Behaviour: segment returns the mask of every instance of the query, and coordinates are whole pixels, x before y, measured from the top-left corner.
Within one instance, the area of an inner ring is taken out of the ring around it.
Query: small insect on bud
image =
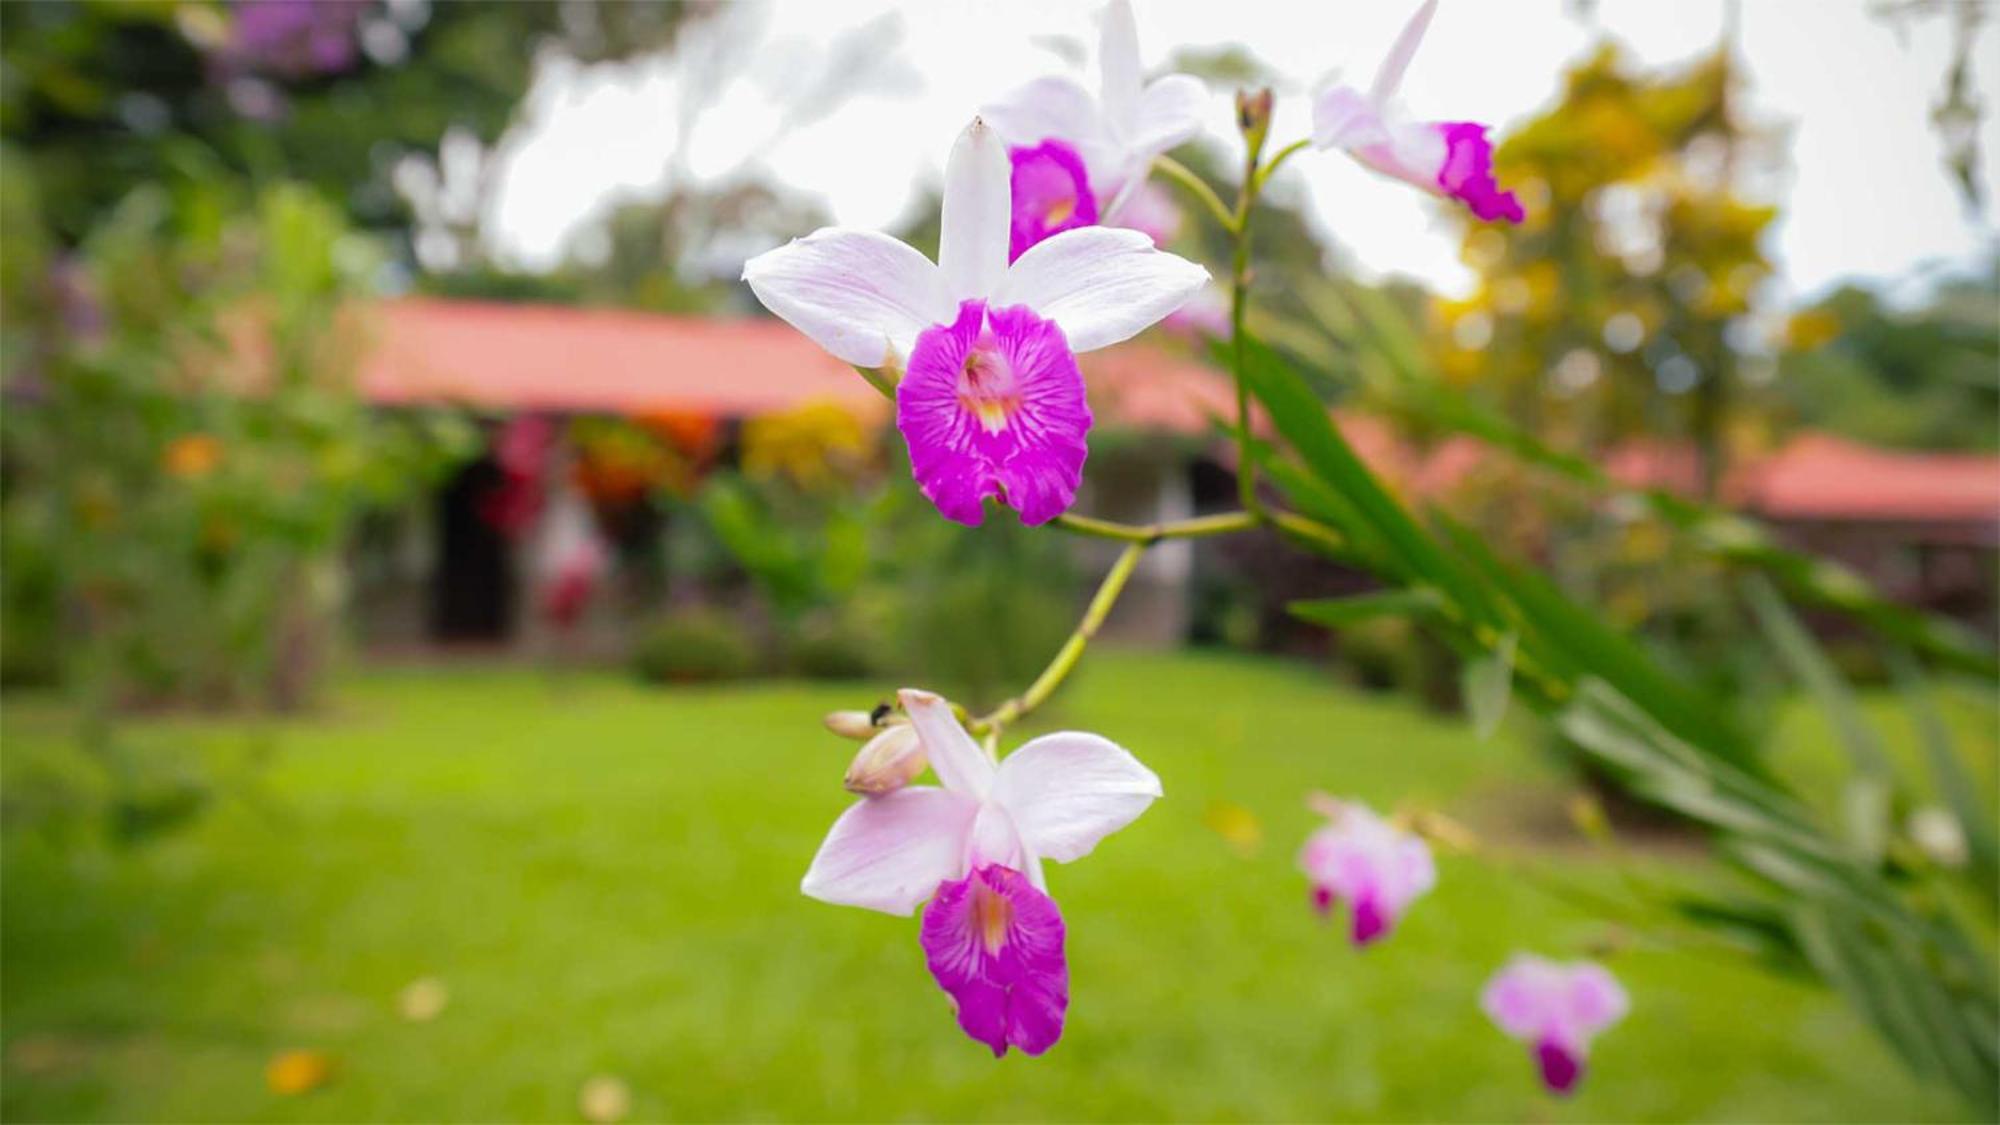
[[[897,790],[909,784],[927,765],[927,756],[914,728],[907,724],[897,724],[879,732],[858,751],[845,776],[843,784],[848,791],[867,796],[876,796]]]
[[[1273,112],[1274,96],[1270,88],[1253,91],[1239,91],[1236,96],[1236,104],[1238,125],[1250,149],[1254,152],[1260,149],[1268,133]]]
[[[873,720],[870,712],[845,710],[828,713],[823,720],[826,729],[839,736],[856,740],[870,739],[880,732]]]

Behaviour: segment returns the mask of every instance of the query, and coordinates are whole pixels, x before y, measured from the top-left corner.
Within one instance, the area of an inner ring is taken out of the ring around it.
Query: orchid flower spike
[[[982,109],[982,114],[1010,144],[1015,178],[1013,253],[1018,254],[1040,239],[1061,231],[1098,222],[1114,223],[1139,191],[1153,159],[1198,134],[1207,87],[1192,75],[1172,74],[1144,83],[1135,18],[1129,0],[1113,0],[1103,12],[1098,57],[1101,79],[1095,96],[1071,78],[1051,75],[1020,86]]]
[[[1044,882],[1043,859],[1069,862],[1088,854],[1101,839],[1132,821],[1162,794],[1159,778],[1125,750],[1095,734],[1057,733],[1032,739],[996,765],[959,723],[948,702],[931,693],[906,688],[899,696],[942,787],[907,786],[862,799],[836,820],[802,881],[802,892],[823,901],[906,915],[927,899],[919,935],[929,970],[955,1002],[959,1027],[1002,1057],[1010,1046],[1038,1056],[1060,1038],[1068,1001],[1064,921]]]
[[[1347,901],[1351,911],[1351,937],[1355,946],[1364,946],[1388,934],[1412,901],[1435,886],[1436,873],[1429,847],[1422,838],[1397,828],[1360,803],[1329,801],[1315,803],[1329,815],[1330,823],[1311,834],[1299,854],[1299,866],[1312,882],[1313,905],[1323,916],[1329,914],[1337,901]]]
[[[896,394],[897,424],[909,448],[913,473],[924,495],[948,518],[971,526],[982,522],[984,499],[996,496],[1030,525],[1041,524],[1069,509],[1080,483],[1091,417],[1075,355],[1126,340],[1173,312],[1207,281],[1205,269],[1157,249],[1139,232],[1096,227],[1063,231],[1009,263],[1010,177],[1007,154],[993,130],[977,118],[959,136],[946,167],[938,263],[885,234],[826,228],[749,260],[743,276],[762,304],[844,362],[864,367],[905,366]]]
[[[1471,122],[1423,122],[1411,120],[1396,97],[1404,74],[1435,13],[1438,0],[1426,0],[1403,29],[1367,92],[1340,84],[1324,90],[1314,98],[1312,141],[1318,149],[1341,148],[1367,167],[1436,194],[1460,201],[1480,220],[1523,221],[1525,214],[1516,196],[1500,190],[1492,173],[1493,147],[1487,136],[1488,126]]]
[[[1589,1042],[1595,1035],[1622,1019],[1630,1007],[1626,992],[1606,968],[1588,960],[1563,964],[1524,954],[1515,957],[1489,981],[1481,1000],[1484,1011],[1505,1033],[1530,1045],[1545,1085],[1556,1094],[1569,1094],[1580,1079]]]

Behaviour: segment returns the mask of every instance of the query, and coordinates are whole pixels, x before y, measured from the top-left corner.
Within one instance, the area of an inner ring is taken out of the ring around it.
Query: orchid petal
[[[1629,997],[1623,988],[1604,966],[1593,963],[1582,963],[1571,966],[1567,991],[1567,1013],[1570,1024],[1582,1038],[1591,1038],[1623,1018],[1629,1010]]]
[[[980,116],[1012,146],[1034,146],[1053,137],[1081,150],[1107,142],[1096,99],[1078,83],[1066,76],[1048,76],[1025,83],[980,109]]]
[[[1003,140],[982,119],[976,118],[958,137],[947,161],[940,222],[939,268],[951,295],[955,312],[957,302],[987,296],[1006,271],[1011,220],[1010,164]],[[930,322],[949,323],[951,312]]]
[[[975,800],[941,789],[926,786],[907,788],[856,802],[835,821],[802,881],[801,890],[810,897],[838,905],[856,906],[907,916],[944,881],[961,876],[965,844],[980,806]]]
[[[1390,134],[1377,103],[1351,86],[1333,86],[1314,97],[1312,143],[1320,149],[1338,148],[1348,150],[1389,143]]]
[[[1395,95],[1409,64],[1429,27],[1437,6],[1437,0],[1426,0],[1407,22],[1378,70],[1370,91],[1371,97],[1378,102],[1383,102]]]
[[[864,367],[879,367],[892,358],[905,357],[922,329],[950,318],[956,309],[937,267],[916,250],[884,234],[840,228],[826,228],[748,260],[741,275],[764,306],[839,359]]]
[[[1036,855],[1067,863],[1088,854],[1102,838],[1130,823],[1163,793],[1159,777],[1124,749],[1097,735],[1067,732],[1037,737],[1008,756],[1000,765],[993,784],[993,800],[1007,809],[1026,849]]]
[[[993,763],[960,724],[949,703],[936,694],[915,689],[902,689],[899,699],[924,745],[931,767],[947,790],[982,801],[990,787],[994,771]]]
[[[1072,351],[1079,354],[1126,340],[1167,316],[1189,300],[1209,278],[1205,269],[1180,257],[1154,249],[1151,239],[1141,231],[1091,226],[1061,232],[1027,249],[1006,273],[993,297],[994,306],[1024,305],[1060,326]]]
[[[1139,114],[1143,79],[1135,17],[1129,0],[1112,0],[1103,13],[1099,52],[1101,78],[1100,95],[1103,111],[1114,132],[1127,141],[1131,139]]]
[[[1138,107],[1128,140],[1130,147],[1139,158],[1148,160],[1189,140],[1201,131],[1203,111],[1208,98],[1208,89],[1200,79],[1186,74],[1172,74],[1161,77],[1147,86],[1140,97]]]

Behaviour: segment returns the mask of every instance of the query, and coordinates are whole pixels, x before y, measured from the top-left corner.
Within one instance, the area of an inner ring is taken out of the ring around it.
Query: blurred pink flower
[[[973,526],[983,521],[983,500],[996,496],[1029,523],[1042,523],[1068,509],[1078,489],[1091,421],[1074,355],[1128,339],[1180,306],[1209,276],[1200,266],[1158,250],[1139,232],[1082,226],[1045,238],[1010,263],[1008,253],[1013,217],[1010,159],[994,132],[976,118],[960,136],[947,163],[938,263],[885,234],[826,228],[746,262],[743,276],[764,305],[838,358],[861,367],[907,366],[896,393],[898,426],[910,450],[913,473],[925,496],[948,518]]]
[[[943,787],[907,786],[856,802],[835,822],[801,883],[804,894],[831,903],[907,915],[928,898],[919,937],[934,978],[955,1001],[960,1028],[1001,1056],[1011,1046],[1038,1055],[1060,1038],[1068,992],[1063,920],[1046,889],[1042,860],[1073,861],[1089,853],[1101,839],[1136,819],[1162,792],[1159,779],[1127,751],[1096,735],[1066,731],[1035,738],[996,764],[959,724],[948,701],[928,692],[905,688],[899,698]]]
[[[1026,249],[1059,232],[1097,223],[1098,204],[1084,166],[1076,151],[1064,142],[1051,138],[1034,147],[1016,147],[1010,150],[1012,196],[1009,262],[1016,260]]]
[[[1593,962],[1558,963],[1522,953],[1510,961],[1488,984],[1480,1000],[1486,1013],[1506,1034],[1529,1044],[1546,1087],[1559,1094],[1569,1094],[1581,1077],[1589,1040],[1624,1017],[1630,1007],[1626,992],[1605,968]]]
[[[1328,915],[1336,902],[1345,901],[1351,910],[1351,938],[1360,947],[1387,935],[1411,902],[1435,886],[1436,874],[1429,847],[1420,837],[1395,827],[1358,802],[1327,801],[1330,823],[1310,835],[1300,853],[1298,864],[1311,881],[1314,908]]]
[[[1346,84],[1330,87],[1315,97],[1313,108],[1313,143],[1321,149],[1340,148],[1375,171],[1403,180],[1432,193],[1458,200],[1480,219],[1520,222],[1526,217],[1517,197],[1500,189],[1492,175],[1492,148],[1485,125],[1471,122],[1425,122],[1412,120],[1395,97],[1403,76],[1435,13],[1437,0],[1426,0],[1405,26],[1366,93]]]

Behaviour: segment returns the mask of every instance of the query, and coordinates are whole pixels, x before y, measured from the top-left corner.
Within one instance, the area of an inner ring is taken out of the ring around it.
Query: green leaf
[[[1389,494],[1334,427],[1327,407],[1285,360],[1263,344],[1247,339],[1240,341],[1247,359],[1239,375],[1268,412],[1281,434],[1320,482],[1330,487],[1381,540],[1387,552],[1402,568],[1435,586],[1475,619],[1493,621],[1495,610],[1478,583],[1457,566],[1399,502]]]
[[[1992,817],[1956,751],[1950,731],[1936,707],[1927,682],[1917,664],[1899,646],[1888,647],[1888,664],[1899,692],[1911,716],[1935,786],[1964,832],[1976,882],[1989,899],[2000,895],[2000,841],[1996,841]]]
[[[1491,653],[1466,663],[1462,670],[1462,691],[1473,727],[1480,741],[1487,740],[1497,731],[1505,715],[1511,695],[1514,663],[1518,639],[1514,633],[1505,635]]]
[[[1511,599],[1528,628],[1529,651],[1545,666],[1573,673],[1586,672],[1606,682],[1686,743],[1746,771],[1762,774],[1751,744],[1725,718],[1725,706],[1707,693],[1673,678],[1630,636],[1607,625],[1591,610],[1575,603],[1541,574],[1501,563],[1479,537],[1442,516],[1440,521],[1457,552]]]
[[[1293,601],[1286,606],[1289,613],[1305,621],[1334,628],[1343,628],[1384,616],[1406,616],[1434,612],[1441,604],[1434,591],[1421,588],[1387,590],[1350,597]]]

